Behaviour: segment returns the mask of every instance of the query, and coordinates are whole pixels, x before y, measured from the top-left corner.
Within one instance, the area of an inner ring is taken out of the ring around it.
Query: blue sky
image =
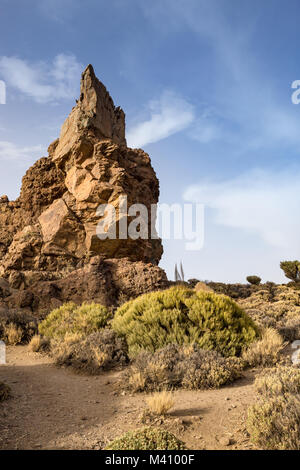
[[[130,145],[144,148],[150,155],[161,184],[161,202],[173,203],[198,202],[205,204],[205,242],[202,251],[186,251],[183,241],[164,241],[165,252],[161,264],[172,278],[175,262],[182,260],[187,278],[211,279],[225,281],[243,281],[248,274],[259,274],[265,280],[284,281],[279,266],[280,259],[300,259],[300,233],[298,184],[300,176],[300,107],[291,103],[291,83],[300,78],[299,25],[300,5],[297,0],[253,0],[249,2],[238,0],[92,0],[0,0],[0,78],[7,84],[7,104],[0,106],[0,192],[13,199],[17,197],[23,172],[38,158],[47,154],[47,146],[58,136],[60,127],[78,97],[80,73],[88,63],[92,63],[97,75],[109,90],[116,104],[125,109],[127,120],[127,138]]]

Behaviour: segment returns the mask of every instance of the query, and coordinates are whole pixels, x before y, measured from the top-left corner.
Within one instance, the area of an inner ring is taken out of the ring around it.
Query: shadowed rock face
[[[96,77],[90,64],[82,75],[80,97],[61,129],[60,137],[48,147],[49,156],[38,161],[29,169],[23,179],[20,197],[11,203],[5,196],[0,199],[0,277],[8,283],[9,294],[2,298],[2,304],[17,307],[25,303],[27,309],[40,310],[45,302],[45,295],[52,298],[54,304],[73,299],[77,301],[101,299],[104,304],[113,304],[117,295],[134,295],[134,284],[137,294],[166,285],[166,274],[156,266],[162,255],[162,245],[159,239],[100,240],[95,231],[100,219],[96,212],[100,204],[111,204],[116,208],[118,228],[119,218],[119,196],[126,196],[128,205],[140,203],[146,206],[150,215],[151,205],[158,203],[159,183],[148,156],[143,150],[127,149],[125,135],[125,116],[123,111],[115,106],[104,85]],[[118,280],[114,277],[113,272],[130,278],[130,288]],[[76,296],[64,282],[71,275],[70,282],[76,280]],[[94,278],[88,293],[82,276]],[[53,290],[49,283],[55,283]],[[149,234],[151,229],[149,216]],[[141,286],[141,279],[146,285]],[[18,300],[20,296],[27,299]],[[7,289],[1,289],[7,294]],[[83,293],[78,295],[78,289]],[[30,290],[30,295],[24,293]]]

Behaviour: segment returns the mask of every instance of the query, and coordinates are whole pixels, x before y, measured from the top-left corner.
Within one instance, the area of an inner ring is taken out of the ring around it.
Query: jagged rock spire
[[[57,143],[53,157],[54,161],[63,160],[65,155],[69,152],[74,143],[82,136],[91,133],[98,139],[109,139],[119,145],[126,145],[125,132],[125,115],[123,111],[120,107],[115,107],[114,103],[109,93],[104,85],[100,82],[96,76],[92,65],[88,65],[82,74],[81,80],[80,95],[76,105],[72,110],[62,127],[59,139]]]

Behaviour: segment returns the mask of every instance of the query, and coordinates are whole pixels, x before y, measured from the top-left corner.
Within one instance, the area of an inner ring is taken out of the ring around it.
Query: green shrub
[[[10,387],[6,384],[2,382],[0,382],[0,402],[1,402],[8,399],[11,395],[11,391]]]
[[[252,276],[249,276],[245,279],[252,285],[259,285],[261,283],[261,279],[260,277],[255,275],[250,275]]]
[[[155,351],[171,343],[182,345],[195,343],[204,349],[215,350],[226,356],[239,355],[244,347],[251,343],[257,336],[257,329],[254,323],[234,301],[228,297],[209,292],[200,291],[196,292],[190,288],[176,286],[166,290],[145,294],[125,304],[118,309],[112,322],[112,326],[115,331],[126,338],[130,355],[134,356],[143,350]]]
[[[66,335],[64,339],[52,340],[51,345],[51,354],[54,358],[57,365],[71,367],[76,370],[90,374],[98,374],[104,370],[109,370],[119,365],[125,365],[128,361],[126,342],[121,338],[117,337],[116,333],[109,329],[102,329],[102,330],[91,334],[86,337],[82,337],[77,334]]]
[[[225,358],[215,351],[209,351],[201,349],[196,344],[180,347],[174,344],[170,344],[154,353],[144,352],[138,355],[129,369],[125,371],[122,379],[123,385],[133,391],[157,391],[181,387],[189,389],[201,389],[218,388],[233,381],[241,376],[242,366],[242,361],[236,357],[229,358]]]
[[[63,338],[67,334],[78,334],[84,336],[86,336],[106,326],[109,317],[109,313],[107,308],[99,304],[93,303],[89,304],[85,303],[80,306],[70,302],[52,311],[39,326],[39,330],[40,334],[48,338]]]
[[[280,267],[284,272],[285,276],[295,282],[298,282],[300,279],[300,262],[297,260],[293,261],[283,261],[280,263]]]
[[[106,450],[184,450],[185,448],[184,443],[176,438],[173,434],[165,430],[148,427],[125,433],[124,435],[110,443],[106,448]]]
[[[283,396],[278,395],[271,398],[266,398],[262,399],[257,403],[251,406],[248,410],[247,429],[250,435],[252,442],[265,450],[300,450],[300,400],[298,395],[287,394]]]

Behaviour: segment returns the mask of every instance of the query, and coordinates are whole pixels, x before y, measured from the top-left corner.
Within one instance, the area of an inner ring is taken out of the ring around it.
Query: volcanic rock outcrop
[[[60,137],[48,147],[49,156],[38,160],[27,172],[23,179],[20,197],[11,203],[5,195],[0,198],[0,307],[13,308],[23,308],[36,312],[46,312],[66,301],[98,301],[108,305],[115,305],[120,298],[128,298],[167,285],[166,273],[157,266],[162,254],[161,240],[157,238],[119,239],[100,239],[97,235],[97,225],[101,219],[97,211],[100,204],[111,204],[116,210],[116,228],[124,215],[119,210],[120,197],[127,198],[128,208],[133,204],[143,204],[151,213],[151,207],[158,202],[159,184],[148,155],[140,149],[134,150],[127,147],[125,136],[125,115],[121,108],[116,108],[104,85],[97,78],[90,64],[82,75],[80,97],[61,129]],[[151,217],[146,220],[151,234]]]

